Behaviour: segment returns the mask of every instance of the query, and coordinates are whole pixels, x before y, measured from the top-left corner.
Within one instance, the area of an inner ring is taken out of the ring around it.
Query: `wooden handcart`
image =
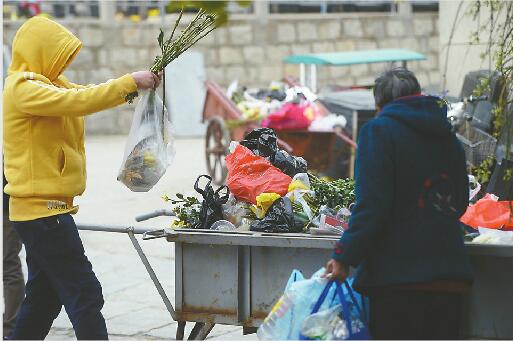
[[[207,172],[216,184],[220,185],[224,183],[227,175],[227,170],[224,156],[228,155],[230,142],[242,140],[247,133],[260,126],[258,121],[243,121],[242,113],[232,100],[226,96],[223,90],[215,82],[205,81],[207,92],[203,113],[203,121],[207,123],[207,128],[205,142]],[[277,131],[278,143],[281,148],[294,155],[303,157],[308,163],[309,169],[317,171],[323,171],[332,165],[337,159],[339,155],[333,151],[337,140],[341,139],[355,149],[356,144],[341,131],[320,131],[294,130],[292,131]],[[237,121],[236,125],[228,124]],[[324,109],[325,114],[328,111]]]

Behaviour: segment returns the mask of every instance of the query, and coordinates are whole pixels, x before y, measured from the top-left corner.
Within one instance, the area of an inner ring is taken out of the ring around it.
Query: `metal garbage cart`
[[[242,326],[244,333],[252,333],[261,324],[273,305],[281,295],[292,270],[299,269],[307,278],[320,268],[329,257],[338,237],[314,236],[306,234],[280,234],[249,232],[225,232],[209,230],[171,229],[148,231],[142,228],[110,227],[101,227],[89,225],[79,225],[81,229],[128,233],[133,244],[164,302],[173,320],[178,321],[177,339],[183,339],[185,322],[197,322],[188,339],[205,339],[216,323]],[[510,320],[513,315],[513,246],[466,243],[474,270],[475,282],[471,292],[465,298],[465,308],[463,314],[462,334],[467,338],[513,339],[513,325]],[[175,243],[175,305],[171,303],[133,233],[144,233],[143,239],[164,238],[169,242]]]
[[[298,269],[304,273],[305,277],[309,277],[327,261],[338,238],[303,234],[235,233],[221,233],[214,231],[175,230],[167,232],[167,241],[175,243],[176,271],[176,311],[179,319],[202,322],[209,324],[218,323],[243,326],[249,332],[261,324],[274,304],[278,300],[293,269]],[[465,298],[465,307],[463,315],[462,335],[468,338],[482,338],[509,339],[513,338],[513,326],[510,321],[513,314],[513,246],[472,244],[468,242],[467,247],[475,274],[475,282],[471,292]],[[194,272],[187,271],[194,267]]]

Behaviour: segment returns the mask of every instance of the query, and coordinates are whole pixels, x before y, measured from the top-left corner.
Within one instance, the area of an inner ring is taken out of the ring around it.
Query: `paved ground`
[[[160,197],[164,194],[191,191],[195,178],[205,171],[204,160],[203,139],[177,140],[176,145],[177,152],[175,162],[154,189],[147,193],[132,193],[116,180],[124,148],[125,137],[109,137],[88,137],[86,143],[88,162],[88,174],[87,189],[83,196],[77,200],[81,207],[75,218],[78,223],[83,223],[154,226],[158,228],[169,226],[170,218],[158,218],[142,224],[135,223],[134,216],[168,206]],[[81,235],[85,246],[86,252],[103,287],[105,302],[103,311],[111,339],[174,339],[177,324],[173,322],[127,236],[123,234],[83,231]],[[172,302],[174,302],[174,266],[173,245],[162,240],[140,242]],[[53,326],[49,339],[55,340],[75,338],[69,321],[63,309]],[[229,326],[215,326],[209,338],[218,339],[256,339],[255,335],[242,336],[241,328]]]

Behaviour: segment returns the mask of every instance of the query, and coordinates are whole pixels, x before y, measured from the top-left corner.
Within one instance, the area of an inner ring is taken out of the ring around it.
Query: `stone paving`
[[[159,218],[143,223],[135,223],[134,217],[139,214],[168,207],[160,197],[164,194],[173,194],[179,191],[191,191],[195,178],[205,170],[204,162],[203,139],[177,140],[176,145],[177,152],[175,161],[161,181],[149,193],[132,193],[115,179],[121,162],[126,136],[96,137],[86,137],[86,147],[88,159],[88,174],[87,189],[83,196],[77,200],[81,207],[75,218],[78,223],[108,224],[112,225],[166,227],[170,223],[170,218]],[[171,339],[175,337],[177,325],[171,318],[129,239],[126,234],[85,231],[81,231],[81,235],[87,254],[102,285],[105,301],[103,311],[111,339],[146,339],[150,340]],[[174,302],[174,267],[173,244],[160,239],[156,240],[144,241],[138,238],[147,256],[171,301]],[[66,340],[75,338],[71,325],[63,308],[61,313],[54,323],[48,339],[53,340]],[[255,334],[243,336],[241,327],[216,325],[208,339],[256,339]],[[186,330],[192,329],[192,323]]]

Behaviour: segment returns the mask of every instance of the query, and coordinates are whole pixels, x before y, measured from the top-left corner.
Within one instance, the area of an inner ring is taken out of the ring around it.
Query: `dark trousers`
[[[91,264],[85,255],[84,250],[77,228],[73,219],[69,214],[55,216],[24,222],[15,222],[14,226],[26,248],[28,271],[28,279],[26,287],[26,296],[19,313],[13,339],[44,339],[47,335],[54,320],[58,315],[63,304],[74,329],[77,339],[108,339],[105,321],[101,312],[104,303],[101,286],[94,273]]]
[[[442,339],[447,340],[460,339],[460,323],[462,304],[462,295],[454,293],[405,290],[386,290],[369,294],[370,314],[370,321],[369,325],[373,339],[389,340],[391,339],[402,340],[406,339],[411,340],[425,339],[433,340]]]
[[[4,300],[3,327],[3,335],[8,338],[14,330],[17,314],[25,295],[25,282],[23,276],[21,263],[19,255],[22,245],[20,240],[8,218],[8,212],[4,211],[3,220],[3,278]]]

